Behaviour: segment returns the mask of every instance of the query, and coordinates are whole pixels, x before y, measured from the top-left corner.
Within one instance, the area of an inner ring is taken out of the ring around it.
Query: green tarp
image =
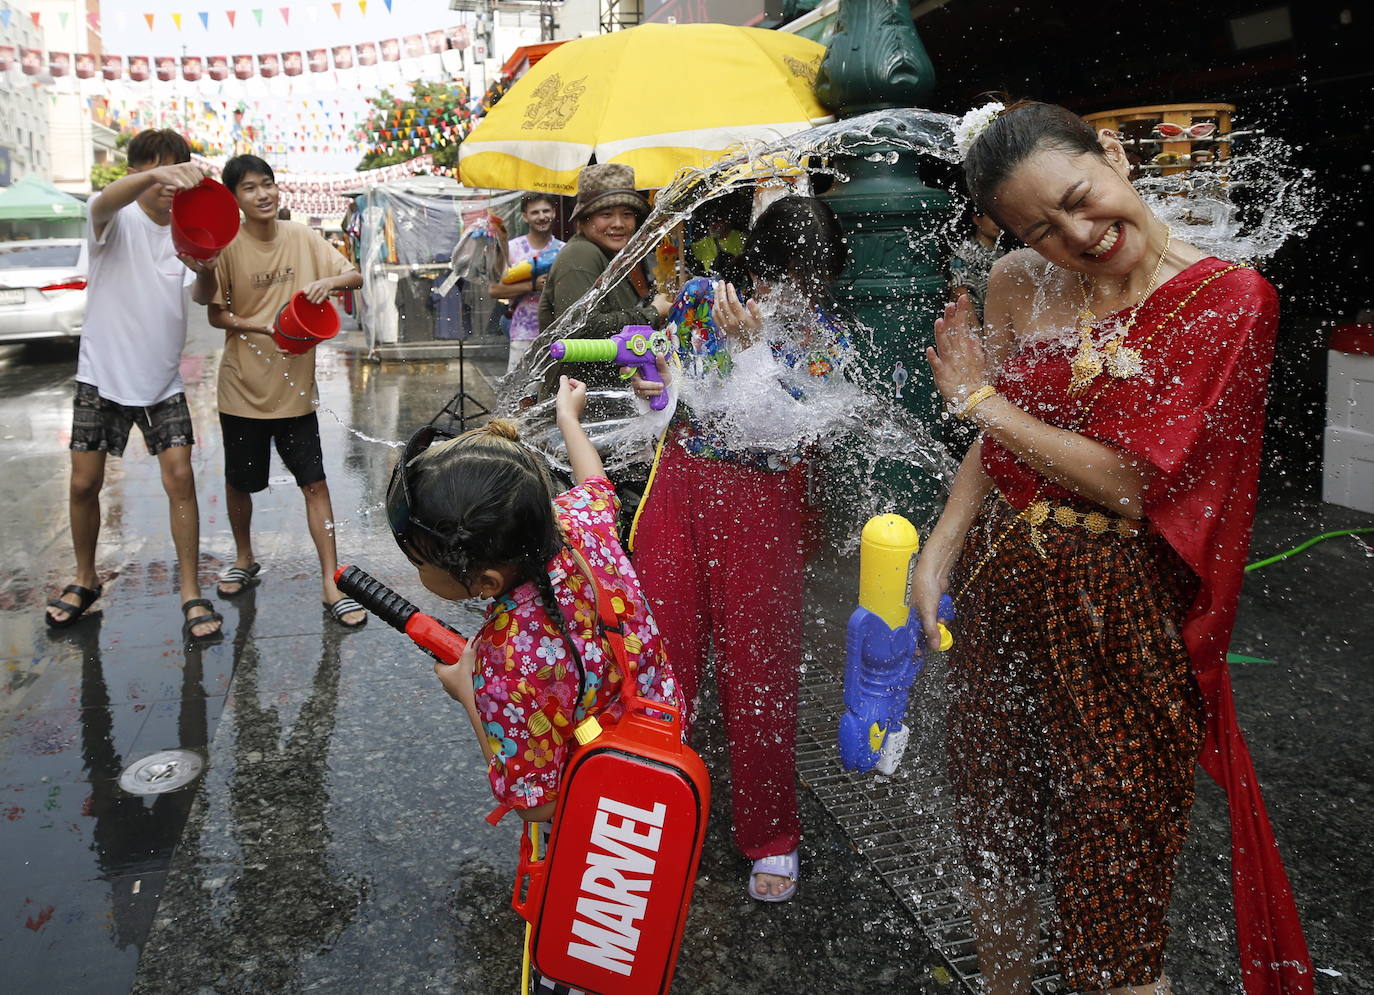
[[[27,176],[8,187],[0,188],[0,221],[82,221],[86,216],[86,206],[82,201],[59,190],[49,182],[35,176]]]

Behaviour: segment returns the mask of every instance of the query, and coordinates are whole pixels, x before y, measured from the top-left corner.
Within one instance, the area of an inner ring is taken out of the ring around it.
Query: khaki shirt
[[[218,286],[214,302],[250,324],[272,327],[279,310],[299,291],[315,280],[352,273],[356,268],[317,233],[301,223],[278,220],[275,238],[269,242],[259,241],[243,229],[221,254],[216,269]],[[316,408],[315,348],[299,356],[283,356],[269,337],[260,334],[228,331],[220,367],[218,387],[219,412],[248,418],[286,418],[311,414]]]

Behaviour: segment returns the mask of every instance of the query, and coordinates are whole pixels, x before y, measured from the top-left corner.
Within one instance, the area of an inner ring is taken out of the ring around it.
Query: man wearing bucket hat
[[[73,625],[102,594],[95,563],[101,521],[100,500],[108,455],[122,456],[132,425],[138,425],[150,453],[158,458],[171,512],[171,531],[179,565],[184,641],[203,642],[220,638],[222,619],[210,601],[201,598],[198,577],[199,541],[198,505],[190,456],[194,440],[191,418],[180,374],[180,360],[187,333],[186,285],[206,283],[205,265],[184,255],[180,266],[170,233],[173,195],[201,184],[205,171],[190,163],[190,149],[182,135],[170,130],[147,130],[136,135],[127,148],[129,173],[89,200],[87,226],[90,266],[86,284],[86,310],[77,371],[71,448],[70,519],[77,564],[75,582],[49,603],[45,619],[53,629]]]
[[[236,546],[235,563],[220,576],[218,590],[222,597],[233,597],[255,582],[260,569],[253,555],[251,529],[253,494],[268,487],[272,443],[304,495],[308,527],[322,570],[322,601],[331,619],[350,629],[363,625],[368,617],[360,604],[340,592],[332,579],[337,560],[331,498],[325,475],[316,409],[315,348],[280,350],[274,331],[280,313],[300,292],[311,305],[326,305],[331,292],[360,288],[362,274],[318,233],[307,226],[277,217],[280,197],[271,165],[255,155],[239,155],[224,164],[222,182],[233,192],[244,219],[239,234],[220,255],[210,294],[197,287],[196,302],[209,305],[209,324],[226,330],[226,344],[219,371],[218,402],[224,440],[227,511]]]
[[[541,333],[583,297],[649,213],[649,203],[635,188],[634,168],[623,164],[610,163],[585,166],[579,174],[577,196],[571,218],[578,232],[559,253],[547,277],[539,308],[539,324]],[[634,267],[603,296],[586,318],[582,334],[591,337],[610,337],[627,325],[650,325],[658,329],[664,324],[672,302],[666,294],[655,294],[641,266]]]

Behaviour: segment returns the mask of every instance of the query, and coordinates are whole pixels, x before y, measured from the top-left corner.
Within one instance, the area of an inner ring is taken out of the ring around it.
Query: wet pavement
[[[100,612],[56,636],[44,631],[41,606],[70,579],[66,458],[73,356],[0,355],[0,563],[0,901],[0,944],[7,990],[43,992],[497,992],[517,989],[521,928],[509,905],[518,833],[513,817],[494,829],[482,820],[491,805],[480,756],[465,721],[434,680],[428,660],[378,621],[348,633],[326,619],[300,494],[283,470],[255,503],[255,544],[263,582],[236,599],[215,599],[226,620],[223,643],[191,652],[181,647],[174,561],[157,465],[135,436],[107,479],[99,567],[106,584]],[[1374,882],[1370,777],[1374,621],[1368,548],[1343,538],[1251,575],[1234,650],[1275,662],[1237,666],[1236,693],[1313,945],[1321,992],[1374,992],[1367,900]],[[702,745],[718,790],[675,990],[682,992],[956,992],[949,945],[926,941],[917,882],[866,834],[866,786],[808,767],[815,787],[803,791],[802,889],[792,904],[763,906],[744,896],[746,862],[728,846],[727,771],[718,730],[707,724]],[[455,388],[454,362],[372,364],[359,357],[355,333],[320,352],[321,427],[343,561],[358,563],[467,632],[478,617],[427,595],[386,533],[380,500],[395,453],[388,445],[431,416]],[[1222,797],[1202,781],[1194,835],[1185,854],[1174,914],[1171,966],[1179,993],[1236,991]],[[212,386],[220,336],[197,318],[183,368],[198,439],[193,458],[202,508],[202,578],[207,590],[233,549],[222,502],[222,454]],[[813,569],[804,724],[823,732],[840,662],[839,644],[854,592],[854,563],[823,552]],[[921,776],[939,757],[935,666],[919,699],[922,714],[907,768],[884,788],[896,799],[914,850],[940,830],[917,794],[933,790]],[[1329,528],[1371,525],[1371,519],[1296,496],[1270,502],[1253,545],[1262,556]],[[123,792],[117,778],[134,760],[177,747],[199,753],[207,768],[189,787],[148,798]]]

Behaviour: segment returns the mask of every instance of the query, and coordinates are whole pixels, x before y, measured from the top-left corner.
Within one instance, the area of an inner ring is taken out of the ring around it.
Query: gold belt
[[[1050,521],[1064,528],[1080,528],[1094,535],[1112,534],[1125,538],[1138,537],[1144,530],[1141,523],[1097,510],[1084,512],[1067,505],[1056,505],[1046,500],[1035,500],[1024,509],[1016,510],[1016,518],[1028,525],[1032,544],[1042,558],[1048,556],[1042,544],[1043,534],[1040,527]],[[999,493],[999,498],[1005,501],[1005,497]]]
[[[1037,528],[1050,520],[1066,528],[1079,527],[1095,535],[1111,533],[1124,537],[1137,537],[1143,530],[1139,523],[1123,517],[1111,515],[1098,510],[1084,512],[1066,505],[1055,505],[1048,501],[1037,500],[1018,512],[1018,518]]]

